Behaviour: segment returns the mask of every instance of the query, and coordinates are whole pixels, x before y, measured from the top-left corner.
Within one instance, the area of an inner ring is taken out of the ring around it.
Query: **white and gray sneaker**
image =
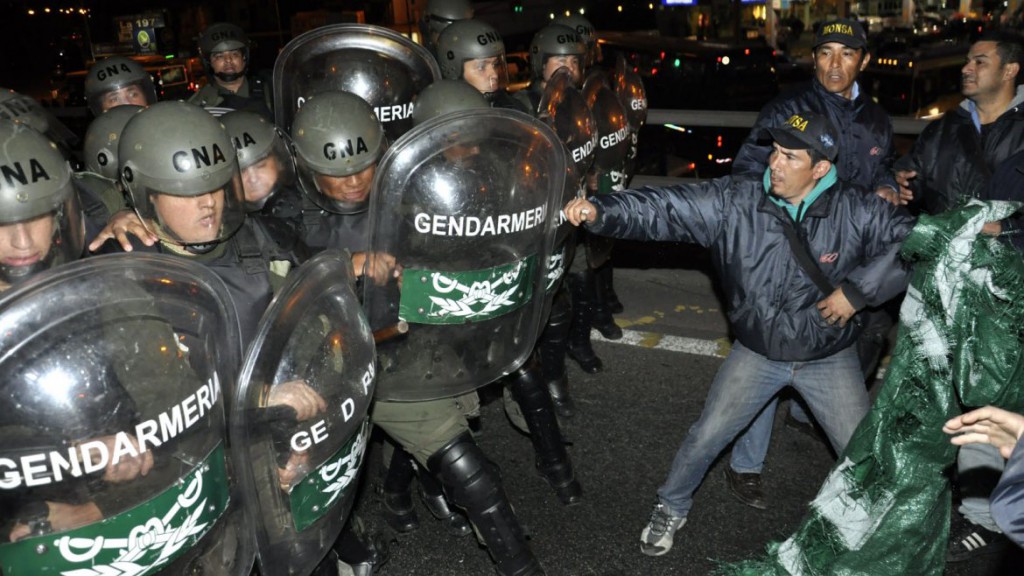
[[[674,533],[686,523],[686,517],[673,515],[671,511],[661,502],[657,502],[654,506],[648,523],[641,533],[641,550],[645,555],[654,556],[663,555],[670,551],[673,544]]]

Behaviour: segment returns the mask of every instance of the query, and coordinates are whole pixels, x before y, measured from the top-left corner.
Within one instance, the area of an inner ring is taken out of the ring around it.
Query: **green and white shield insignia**
[[[355,481],[365,450],[369,419],[367,419],[357,433],[333,455],[294,487],[290,493],[290,502],[293,521],[296,531],[301,532],[328,513],[337,502],[341,501],[347,490]]]
[[[143,576],[155,573],[190,549],[211,530],[228,506],[230,494],[223,445],[219,444],[206,459],[188,475],[155,497],[129,510],[81,528],[56,534],[37,536],[0,546],[0,565],[5,576],[36,576],[42,574],[59,574],[67,576],[111,576],[122,575]]]
[[[402,290],[399,313],[402,319],[412,323],[446,325],[489,320],[514,311],[530,301],[533,291],[533,272],[537,256],[530,256],[514,263],[480,270],[445,272],[408,268],[403,271]]]

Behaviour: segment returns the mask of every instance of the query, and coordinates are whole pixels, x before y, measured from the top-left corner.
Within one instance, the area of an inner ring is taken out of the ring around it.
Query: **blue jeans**
[[[990,508],[990,495],[1001,475],[1006,463],[996,447],[986,444],[970,444],[959,447],[957,462],[961,500],[959,511],[963,516],[973,523],[991,531],[1001,533],[1002,531],[993,519]]]
[[[686,516],[692,506],[693,495],[715,459],[737,436],[781,389],[791,385],[803,397],[837,453],[841,453],[869,407],[869,398],[863,380],[855,347],[850,347],[829,357],[809,362],[787,362],[773,361],[748,349],[737,341],[716,375],[709,392],[700,418],[690,429],[675,457],[667,479],[658,491],[659,498],[675,515]]]

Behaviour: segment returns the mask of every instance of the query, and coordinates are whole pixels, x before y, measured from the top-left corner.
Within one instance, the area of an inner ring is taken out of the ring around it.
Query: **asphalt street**
[[[626,310],[616,320],[626,329],[626,338],[618,342],[596,341],[595,347],[607,367],[601,374],[586,375],[570,362],[570,378],[579,413],[564,424],[572,457],[585,492],[585,501],[576,507],[564,508],[544,481],[534,473],[531,442],[508,424],[495,393],[485,393],[481,446],[500,467],[508,494],[531,535],[532,546],[550,575],[641,576],[710,574],[719,564],[758,556],[769,542],[784,539],[795,529],[834,461],[826,442],[788,428],[777,418],[763,480],[771,505],[764,512],[743,505],[730,495],[723,478],[726,459],[716,461],[695,497],[695,505],[670,554],[655,559],[641,554],[637,543],[660,484],[684,435],[699,415],[708,388],[728,343],[727,328],[702,251],[684,245],[621,245],[616,251],[615,285]],[[360,516],[391,538],[390,560],[378,573],[383,576],[456,576],[493,574],[491,563],[473,536],[455,538],[418,503],[421,528],[409,534],[394,534],[380,519],[380,503],[373,490],[379,482],[379,454],[371,454],[364,476],[365,497],[359,507]],[[990,556],[979,562],[947,566],[946,576],[1021,574],[1022,554],[1013,548],[1005,555]]]

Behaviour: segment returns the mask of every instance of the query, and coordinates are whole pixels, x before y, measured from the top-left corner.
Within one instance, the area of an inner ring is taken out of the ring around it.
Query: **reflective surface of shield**
[[[574,86],[571,73],[565,68],[556,71],[547,83],[539,105],[538,117],[552,128],[566,147],[571,164],[566,187],[560,206],[564,205],[581,193],[585,178],[593,163],[598,140],[598,134],[595,120],[582,94]],[[545,309],[549,311],[552,297],[574,255],[576,243],[567,241],[574,235],[576,229],[566,220],[559,224],[554,250],[547,264],[546,287],[549,298],[545,301]],[[547,317],[547,311],[541,317]]]
[[[544,293],[544,265],[552,248],[567,172],[566,151],[554,132],[542,122],[521,113],[497,108],[451,113],[418,126],[390,148],[377,168],[370,208],[370,251],[384,262],[394,262],[399,278],[364,279],[364,305],[373,330],[384,329],[402,320],[409,322],[409,333],[377,345],[380,362],[376,397],[389,400],[424,400],[457,395],[488,383],[522,364],[535,343]]]
[[[352,278],[350,259],[340,251],[328,250],[318,254],[292,273],[266,311],[242,369],[235,405],[232,439],[238,462],[247,463],[240,472],[255,521],[257,552],[263,574],[309,574],[327,552],[344,525],[355,498],[357,476],[362,463],[369,432],[368,410],[374,389],[375,356],[373,338],[351,286]]]
[[[308,97],[320,92],[342,90],[359,95],[373,107],[389,138],[393,141],[410,129],[414,96],[422,89],[440,77],[438,65],[426,49],[390,29],[364,24],[337,24],[318,28],[300,35],[287,44],[275,62],[274,75],[276,125],[289,133],[295,112]]]
[[[225,400],[234,382],[240,355],[237,319],[223,283],[203,266],[170,256],[133,254],[97,257],[67,265],[39,275],[3,294],[0,306],[0,468],[0,565],[5,576],[52,574],[200,574],[249,575],[254,553],[228,454]]]

